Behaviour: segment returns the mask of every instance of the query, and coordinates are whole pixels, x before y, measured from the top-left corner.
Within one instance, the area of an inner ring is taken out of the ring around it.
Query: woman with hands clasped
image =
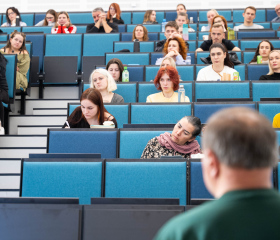
[[[164,46],[163,52],[165,53],[165,57],[172,57],[173,59],[176,63],[176,65],[186,65],[187,48],[185,43],[183,39],[180,37],[173,35],[173,37],[171,36],[166,42]],[[155,65],[160,65],[162,62],[164,58],[158,58],[156,61]]]
[[[76,33],[77,29],[75,25],[72,25],[72,24],[69,17],[68,13],[64,11],[63,11],[58,14],[58,20],[54,26],[51,31],[52,34],[71,34]]]

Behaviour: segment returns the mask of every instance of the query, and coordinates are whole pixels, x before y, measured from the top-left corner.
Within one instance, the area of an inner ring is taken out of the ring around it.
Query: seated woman
[[[176,63],[176,65],[186,65],[187,48],[185,42],[182,38],[178,37],[174,37],[167,39],[167,40],[164,46],[163,52],[165,53],[165,57],[172,57]],[[160,65],[162,61],[165,58],[158,58],[156,61],[155,65]]]
[[[234,79],[233,74],[233,73],[237,72],[234,68],[234,64],[230,61],[228,52],[227,52],[225,47],[223,44],[219,43],[215,43],[211,45],[210,50],[209,48],[211,60],[213,64],[208,66],[204,68],[199,71],[197,77],[197,81],[215,81],[232,80]],[[240,76],[239,79],[240,81]]]
[[[269,65],[268,63],[269,69],[269,73],[267,75],[263,75],[258,79],[261,80],[280,80],[280,50],[274,50],[270,52],[269,57]]]
[[[99,91],[95,89],[91,88],[89,88],[83,92],[80,98],[80,100],[81,106],[77,107],[68,118],[64,125],[63,124],[63,128],[90,128],[90,125],[105,125],[106,123],[104,124],[105,121],[112,121],[114,124],[116,129],[117,127],[117,122],[115,118],[107,111],[103,104],[103,100],[101,95]]]
[[[177,16],[176,20],[175,20],[177,24],[180,27],[178,28],[183,27],[183,24],[187,24],[188,26],[188,32],[195,32],[195,30],[189,26],[189,22],[188,15],[186,13],[180,12]]]
[[[52,34],[72,34],[76,33],[77,29],[76,26],[71,23],[68,13],[64,11],[63,11],[59,13],[58,14],[58,20],[55,24],[51,31]]]
[[[177,16],[180,12],[187,13],[187,10],[184,4],[180,3],[181,4],[178,4],[176,9],[177,13]]]
[[[207,12],[208,25],[206,26],[202,26],[201,30],[202,32],[205,31],[210,31],[211,25],[212,25],[212,21],[215,16],[219,15],[217,11],[214,9],[212,9]]]
[[[57,21],[57,14],[55,10],[51,9],[49,9],[46,13],[46,15],[44,19],[36,24],[35,26],[51,26],[53,27]]]
[[[211,25],[212,28],[213,24],[214,24],[218,23],[223,25],[224,27],[224,31],[226,32],[228,28],[227,21],[224,17],[220,15],[216,15],[213,19]]]
[[[26,23],[21,21],[21,17],[19,12],[17,8],[13,7],[9,7],[6,11],[6,18],[7,22],[4,23],[0,26],[3,27],[7,27],[16,26],[16,20],[18,16],[19,19],[19,26],[27,26],[27,24]]]
[[[196,117],[190,116],[184,116],[174,127],[172,133],[166,132],[157,137],[152,138],[147,144],[143,152],[141,157],[142,159],[157,158],[161,158],[161,156],[181,156],[188,159],[190,158],[191,154],[196,154],[201,152],[200,146],[196,139],[196,137],[200,134],[202,129],[202,125],[200,119]]]
[[[175,67],[169,66],[164,67],[160,68],[155,78],[154,83],[157,89],[161,91],[161,92],[149,95],[147,98],[146,102],[148,103],[161,102],[178,102],[178,92],[174,92],[179,89],[179,76],[178,72]],[[185,102],[190,102],[188,97],[186,95],[185,98]]]
[[[132,41],[148,41],[149,37],[148,39],[148,32],[145,26],[144,26],[140,24],[139,24],[134,28],[132,36]]]
[[[27,73],[29,69],[30,65],[30,59],[28,51],[26,49],[26,45],[25,47],[26,41],[26,35],[23,33],[16,30],[11,34],[11,35],[5,47],[0,50],[1,54],[17,54],[17,62],[16,83],[16,89],[21,89],[21,88],[25,91],[28,85],[27,78]]]
[[[119,6],[120,5],[116,3],[112,3],[109,8],[109,12],[108,10],[106,18],[107,22],[118,24],[124,24],[124,21],[121,19],[120,14],[121,16],[121,11]]]
[[[158,24],[158,22],[156,20],[156,12],[153,10],[147,10],[144,16],[143,24]]]
[[[250,62],[249,64],[257,64],[257,57],[258,55],[262,56],[262,64],[269,64],[269,60],[268,57],[271,51],[274,50],[274,46],[272,44],[269,40],[264,40],[260,42],[256,50],[255,54],[253,58]]]
[[[170,66],[174,67],[176,70],[176,64],[173,58],[172,57],[168,57],[168,56],[164,58],[160,66],[160,68]]]
[[[111,75],[116,82],[122,82],[122,73],[124,69],[124,67],[121,61],[117,58],[112,58],[107,64],[106,69]]]
[[[108,71],[104,69],[96,69],[91,73],[90,78],[90,87],[96,89],[101,93],[103,100],[104,103],[123,103],[124,101],[123,97],[118,94],[112,92],[117,89],[117,86],[114,79]]]
[[[275,128],[280,128],[280,113],[279,113],[275,115],[273,119],[273,122],[272,127]]]

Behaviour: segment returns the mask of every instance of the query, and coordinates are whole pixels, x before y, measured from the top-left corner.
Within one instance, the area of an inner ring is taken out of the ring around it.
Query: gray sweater
[[[114,93],[114,95],[111,101],[111,103],[124,103],[124,100],[122,96],[118,94]]]

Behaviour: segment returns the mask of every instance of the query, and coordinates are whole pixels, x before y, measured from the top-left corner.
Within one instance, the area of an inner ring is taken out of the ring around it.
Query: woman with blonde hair
[[[158,22],[156,20],[156,12],[153,10],[147,10],[144,16],[143,24],[158,24]]]
[[[165,58],[163,59],[161,64],[160,67],[160,68],[163,67],[171,66],[175,68],[176,68],[176,64],[173,58],[168,56],[167,57],[163,57]]]
[[[108,10],[106,18],[107,22],[118,24],[124,24],[124,21],[121,19],[120,14],[121,16],[121,12],[119,4],[115,3],[112,3],[109,8],[109,12]]]
[[[219,13],[214,9],[212,9],[207,12],[208,25],[206,26],[202,26],[201,30],[202,32],[205,31],[210,31],[211,25],[212,25],[212,21],[215,16],[219,15]]]
[[[76,33],[77,29],[76,26],[71,23],[70,18],[67,12],[63,11],[59,13],[58,14],[58,20],[55,24],[51,31],[52,34],[72,34]]]
[[[116,83],[112,76],[107,70],[103,69],[95,69],[91,74],[89,79],[91,88],[97,89],[101,93],[103,100],[104,103],[123,103],[124,101],[123,97],[118,94],[112,92],[117,89],[117,87]]]
[[[136,26],[133,31],[132,37],[132,41],[148,41],[149,37],[148,39],[148,32],[146,27],[141,24],[140,24],[136,25]]]
[[[258,79],[261,80],[280,80],[280,50],[274,50],[270,52],[269,57],[269,71],[267,75],[263,75]]]

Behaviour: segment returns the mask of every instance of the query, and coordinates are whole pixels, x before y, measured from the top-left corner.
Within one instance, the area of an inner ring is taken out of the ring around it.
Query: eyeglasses
[[[14,12],[10,12],[9,14],[8,12],[8,16],[15,14]]]
[[[113,7],[109,8],[109,10],[115,10],[115,8],[111,8]]]
[[[54,17],[46,17],[46,19],[51,20],[49,19],[54,19]]]

